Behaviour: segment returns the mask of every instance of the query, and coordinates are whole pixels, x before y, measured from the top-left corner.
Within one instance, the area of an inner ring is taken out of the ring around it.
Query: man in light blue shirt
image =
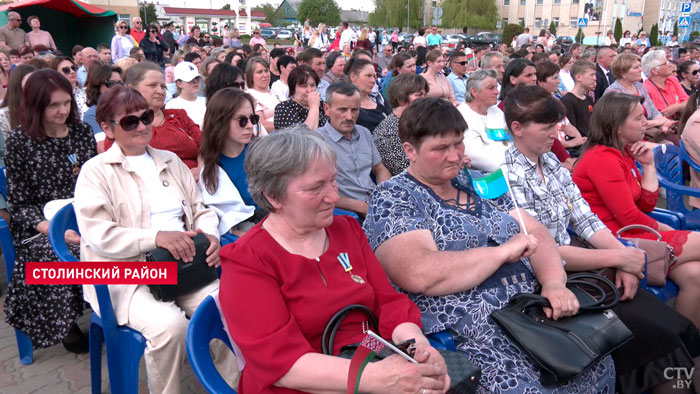
[[[437,28],[438,27],[434,26],[431,29],[431,33],[426,36],[428,47],[435,45],[440,46],[442,42],[442,36],[437,32]]]
[[[466,73],[468,61],[465,53],[461,51],[458,51],[453,53],[449,60],[449,65],[451,68],[451,72],[447,77],[447,78],[451,85],[456,99],[461,103],[465,103],[466,84],[467,78]]]
[[[98,52],[94,48],[90,47],[85,47],[81,52],[83,60],[83,65],[77,70],[78,81],[81,86],[85,86],[89,66],[91,62],[95,61],[99,61]]]

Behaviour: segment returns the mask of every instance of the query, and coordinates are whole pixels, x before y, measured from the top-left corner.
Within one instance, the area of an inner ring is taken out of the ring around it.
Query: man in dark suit
[[[177,48],[177,43],[175,42],[173,33],[175,29],[172,20],[165,25],[165,31],[163,35],[164,42],[168,45],[170,54],[173,55]]]
[[[610,71],[611,65],[617,54],[615,50],[608,46],[601,46],[596,53],[596,79],[595,98],[596,102],[602,97],[605,91],[615,80],[615,78]]]

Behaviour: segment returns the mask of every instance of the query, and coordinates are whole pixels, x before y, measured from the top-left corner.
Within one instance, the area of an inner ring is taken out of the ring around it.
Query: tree
[[[444,0],[441,5],[443,10],[442,25],[446,27],[460,28],[467,27],[481,29],[495,30],[498,16],[498,9],[495,0]]]
[[[142,20],[144,28],[149,24],[157,21],[155,6],[153,3],[141,2],[139,4],[139,15]]]
[[[578,29],[578,31],[575,37],[576,42],[582,44],[585,37],[585,35],[582,30],[580,26]]]
[[[675,36],[678,36],[678,27],[677,22],[675,25],[674,23],[673,34],[671,35]]]
[[[329,26],[338,26],[341,22],[339,7],[335,1],[336,0],[302,0],[299,6],[297,14],[300,21],[309,20],[311,26],[315,26],[321,23],[323,23]]]
[[[263,12],[266,15],[265,22],[269,23],[273,26],[278,26],[282,17],[281,13],[278,8],[273,5],[269,3],[266,3],[261,6],[255,8],[254,10]]]
[[[226,4],[220,9],[225,10],[231,10],[231,5],[227,3],[228,4]]]
[[[423,10],[423,4],[422,0],[375,0],[375,10],[369,14],[369,23],[373,26],[383,26],[402,27],[406,26],[407,20],[409,16],[408,13],[407,2],[410,9],[410,28],[418,28],[423,26],[422,14]]]
[[[509,45],[513,37],[517,37],[519,35],[523,33],[524,29],[520,24],[507,24],[503,30],[502,41],[508,45]]]
[[[650,30],[649,37],[650,44],[653,46],[657,46],[658,44],[658,35],[659,37],[658,23],[655,23],[651,28]]]
[[[556,36],[557,31],[557,27],[553,20],[552,22],[551,20],[549,27],[549,31],[552,35]]]
[[[614,30],[614,36],[615,40],[619,43],[622,37],[623,33],[621,20],[620,18],[616,18],[616,20]]]

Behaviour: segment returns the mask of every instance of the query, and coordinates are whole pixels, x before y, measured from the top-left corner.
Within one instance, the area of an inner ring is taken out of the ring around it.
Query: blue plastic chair
[[[236,394],[237,392],[229,386],[216,369],[210,353],[209,346],[210,342],[214,339],[218,339],[224,342],[229,349],[233,352],[232,346],[227,334],[224,330],[223,324],[215,301],[211,296],[207,296],[198,307],[189,322],[186,338],[188,359],[195,374],[207,391],[212,394]]]
[[[89,331],[89,345],[92,394],[101,393],[102,342],[105,341],[110,388],[110,393],[138,393],[138,377],[139,363],[146,346],[146,339],[137,331],[125,326],[118,327],[107,285],[94,285],[97,295],[101,316],[92,312]],[[71,229],[79,232],[74,209],[72,204],[68,204],[56,213],[49,226],[49,240],[54,251],[61,261],[72,262],[79,261],[72,254],[65,243],[64,234],[66,230]]]
[[[9,286],[13,272],[15,263],[15,251],[9,226],[4,220],[0,218],[0,243],[5,264],[7,281]],[[15,329],[18,351],[20,359],[20,363],[24,365],[28,365],[33,363],[33,346],[30,338],[20,330]],[[4,178],[4,172],[0,170],[3,180]],[[4,190],[4,182],[2,182],[2,187]]]
[[[681,148],[671,145],[662,145],[654,149],[655,164],[660,185],[666,189],[667,193],[666,204],[666,208],[671,211],[680,213],[685,216],[687,230],[700,230],[700,210],[690,210],[685,207],[683,197],[686,195],[700,198],[700,189],[688,187],[684,185],[681,153]]]
[[[360,222],[359,216],[356,213],[342,209],[338,208],[335,208],[334,211],[334,215],[342,215],[349,216],[355,219],[359,222]]]

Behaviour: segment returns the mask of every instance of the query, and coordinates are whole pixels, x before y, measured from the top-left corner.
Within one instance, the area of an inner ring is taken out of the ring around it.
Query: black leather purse
[[[614,284],[602,276],[590,273],[580,273],[569,276],[567,286],[578,298],[580,306],[578,315],[553,320],[547,319],[542,308],[550,306],[549,302],[539,294],[516,294],[505,307],[490,315],[509,336],[541,369],[540,382],[543,386],[553,386],[565,383],[574,378],[632,338],[633,334],[610,308],[615,306],[619,301],[619,294]],[[608,287],[614,296],[613,300],[605,304],[606,291],[603,287]]]
[[[482,370],[474,364],[463,354],[457,351],[443,350],[438,350],[445,361],[451,381],[451,385],[446,394],[471,394],[475,393],[480,381]],[[378,333],[378,319],[371,309],[363,305],[353,304],[343,308],[332,317],[327,324],[322,337],[322,348],[323,354],[332,355],[334,338],[338,328],[347,315],[353,311],[361,311],[367,316],[368,328]],[[357,344],[343,347],[338,357],[351,358],[357,348]],[[375,360],[380,360],[394,354],[391,350],[385,349],[376,356]]]
[[[193,261],[186,263],[181,260],[176,260],[170,252],[164,248],[158,248],[146,253],[146,260],[150,262],[169,262],[176,261],[178,265],[178,285],[157,285],[153,284],[149,285],[150,292],[158,300],[166,302],[171,301],[181,296],[195,292],[218,278],[216,268],[209,266],[206,262],[206,251],[209,247],[210,243],[205,234],[200,233],[193,238],[196,253]]]

